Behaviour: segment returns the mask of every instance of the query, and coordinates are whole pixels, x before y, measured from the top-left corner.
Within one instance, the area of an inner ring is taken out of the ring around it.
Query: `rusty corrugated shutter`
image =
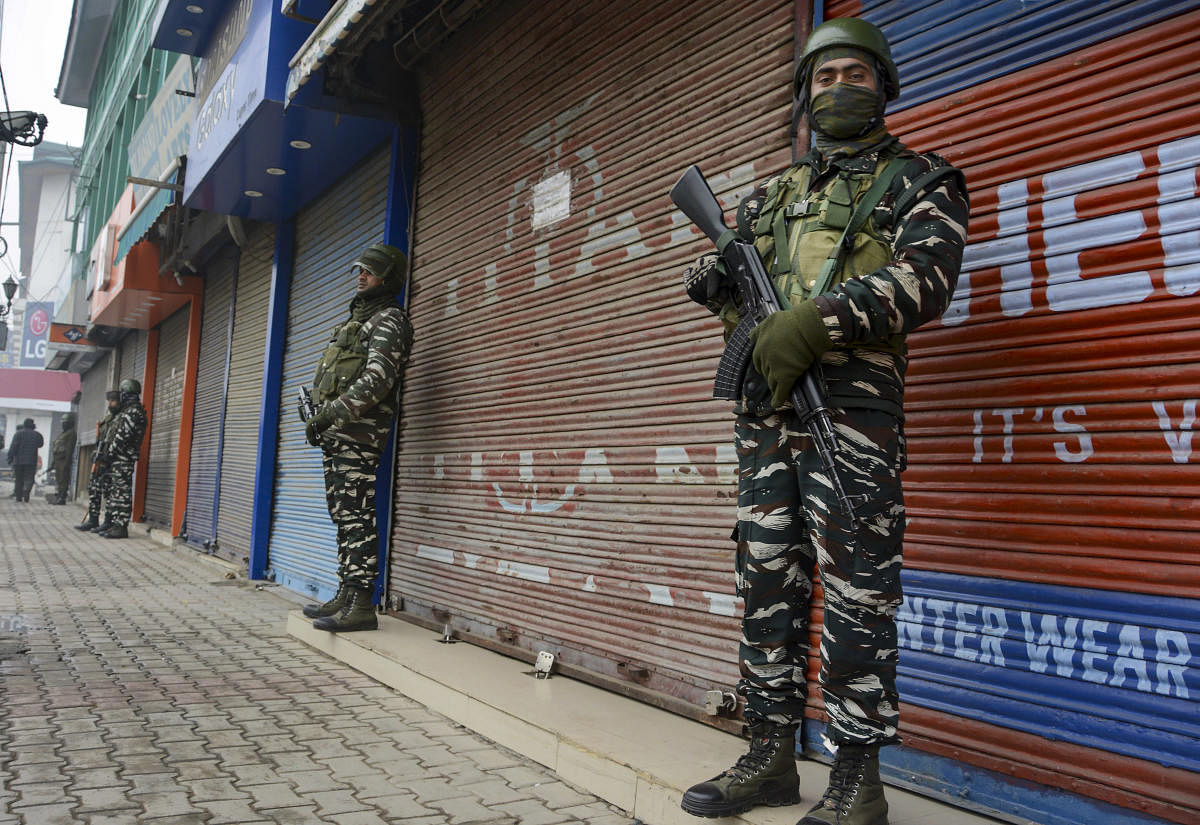
[[[1195,703],[1200,687],[1200,456],[1192,446],[1200,388],[1195,329],[1200,300],[1200,12],[1195,1],[993,3],[981,1],[927,7],[894,1],[828,4],[830,16],[859,13],[882,26],[891,40],[906,88],[889,117],[891,129],[914,147],[940,152],[965,171],[972,196],[970,236],[956,298],[942,322],[913,336],[906,408],[910,463],[906,475],[905,601],[900,613],[902,732],[909,747],[969,762],[973,770],[929,771],[913,781],[1017,815],[1064,823],[1141,822],[1144,814],[1179,823],[1200,819],[1200,717]]]
[[[153,405],[148,428],[149,447],[144,520],[159,527],[170,527],[174,498],[180,422],[184,393],[185,365],[191,304],[176,312],[160,325]]]
[[[415,234],[412,312],[417,340],[405,380],[390,588],[407,610],[529,651],[552,650],[568,665],[698,706],[703,691],[735,684],[739,608],[732,581],[735,460],[730,405],[711,401],[711,376],[720,348],[720,327],[708,312],[688,302],[680,284],[683,265],[709,246],[672,207],[665,193],[688,164],[699,163],[728,205],[789,160],[790,79],[793,42],[793,3],[769,2],[678,4],[625,0],[616,3],[504,4],[454,38],[425,74],[422,90],[424,126]]]
[[[228,504],[218,509],[217,554],[243,565],[248,564],[250,552],[252,507],[264,374],[265,342],[274,253],[275,229],[271,223],[256,223],[248,227],[246,244],[241,251],[235,298],[233,334],[230,347],[229,382],[224,423],[219,500]]]

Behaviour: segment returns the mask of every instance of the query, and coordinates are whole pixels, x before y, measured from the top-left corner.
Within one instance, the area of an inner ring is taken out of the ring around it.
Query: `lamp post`
[[[0,352],[7,350],[8,328],[8,317],[11,312],[12,302],[18,288],[17,282],[10,275],[3,284],[3,288],[5,296],[5,304],[0,307]]]

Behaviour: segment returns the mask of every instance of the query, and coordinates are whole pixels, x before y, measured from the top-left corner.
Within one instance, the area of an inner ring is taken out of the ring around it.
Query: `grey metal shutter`
[[[200,346],[198,357],[195,403],[191,437],[188,490],[184,529],[188,543],[209,549],[216,534],[217,490],[219,469],[221,425],[225,410],[225,392],[230,340],[233,321],[233,298],[237,272],[237,248],[231,245],[218,253],[206,266]]]
[[[611,2],[501,4],[450,40],[424,72],[421,176],[418,187],[412,302],[416,341],[405,379],[389,587],[393,602],[426,619],[450,613],[452,627],[530,651],[554,650],[560,662],[698,715],[704,691],[735,684],[739,606],[733,590],[733,544],[727,539],[735,519],[731,405],[711,401],[711,379],[721,347],[720,326],[708,312],[688,302],[680,284],[684,264],[712,247],[670,204],[666,193],[688,164],[698,163],[728,207],[770,173],[788,166],[794,3],[771,0],[738,3],[735,23],[728,2],[662,3],[622,0]]]
[[[146,330],[132,330],[120,341],[120,356],[118,374],[113,377],[113,390],[123,378],[132,378],[141,382],[144,375],[148,334]]]
[[[336,588],[336,534],[327,512],[320,450],[308,444],[296,410],[296,391],[301,384],[311,384],[316,363],[328,340],[329,330],[346,318],[354,287],[349,275],[350,261],[365,245],[383,239],[390,149],[386,145],[368,158],[350,174],[298,214],[295,257],[288,308],[288,333],[284,354],[274,508],[272,516],[268,563],[273,579],[291,589],[315,595]]]
[[[77,421],[79,441],[80,446],[96,444],[96,423],[104,418],[107,413],[106,393],[109,389],[110,371],[116,357],[112,350],[103,354],[94,364],[91,369],[81,376],[81,393]]]
[[[149,436],[150,440],[144,515],[145,521],[160,527],[170,527],[173,507],[181,412],[184,394],[185,362],[190,310],[190,305],[178,311],[160,325],[153,408],[150,415]]]
[[[275,230],[273,224],[261,223],[248,226],[246,246],[241,250],[236,292],[221,459],[220,489],[216,554],[246,566],[250,554],[252,509],[262,390],[266,329],[273,265]]]

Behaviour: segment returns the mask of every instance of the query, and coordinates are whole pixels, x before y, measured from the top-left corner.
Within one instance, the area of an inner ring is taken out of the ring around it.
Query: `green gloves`
[[[316,413],[306,422],[306,438],[309,444],[319,447],[320,441],[320,435],[334,423],[335,419],[331,404],[327,403],[322,405]]]
[[[788,406],[791,391],[795,383],[833,344],[820,313],[812,299],[803,302],[788,310],[780,311],[769,316],[752,331],[751,340],[754,347],[752,358],[754,366],[767,382],[772,392],[774,405],[778,408]]]

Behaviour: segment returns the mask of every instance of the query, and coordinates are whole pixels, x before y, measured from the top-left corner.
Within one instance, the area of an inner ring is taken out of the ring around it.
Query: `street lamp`
[[[5,296],[6,302],[4,306],[0,306],[0,352],[6,351],[8,340],[8,327],[7,318],[11,311],[12,302],[15,296],[18,286],[17,282],[10,275],[3,284],[3,288]]]

